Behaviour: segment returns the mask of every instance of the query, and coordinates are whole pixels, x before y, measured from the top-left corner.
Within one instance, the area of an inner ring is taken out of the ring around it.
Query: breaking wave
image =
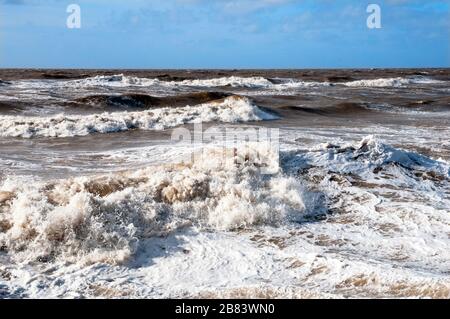
[[[8,178],[0,185],[0,247],[21,261],[47,261],[57,258],[87,263],[98,262],[120,263],[126,261],[137,251],[140,241],[148,237],[164,235],[184,227],[192,225],[202,228],[221,230],[232,230],[261,225],[276,225],[301,218],[315,203],[314,194],[305,191],[299,180],[279,174],[265,175],[261,173],[261,167],[278,167],[277,153],[267,145],[246,144],[235,149],[207,149],[201,158],[191,163],[154,166],[132,172],[126,172],[94,177],[81,177],[51,182],[30,181],[18,178]]]
[[[400,168],[405,169],[409,172],[415,172],[419,171],[432,173],[432,176],[440,176],[444,179],[450,179],[450,167],[448,163],[444,161],[432,159],[423,155],[414,152],[396,148],[387,144],[383,143],[374,136],[369,136],[354,145],[353,143],[341,146],[330,143],[321,144],[307,152],[301,152],[287,153],[289,159],[286,163],[286,168],[289,172],[292,169],[296,170],[303,167],[326,167],[330,171],[345,174],[351,173],[363,176],[367,179],[371,177],[374,170],[377,171],[392,165]]]
[[[357,185],[364,188],[381,187],[376,192],[389,191],[395,187],[399,192],[418,189],[409,196],[420,196],[426,205],[426,193],[434,201],[441,186],[449,184],[450,172],[448,163],[431,159],[416,153],[398,149],[382,143],[373,137],[366,137],[359,143],[340,146],[327,144],[306,150],[299,150],[281,153],[281,167],[277,152],[268,145],[249,143],[230,149],[210,147],[193,162],[152,166],[142,169],[99,176],[77,177],[49,182],[8,176],[0,185],[0,247],[19,261],[46,261],[61,258],[69,261],[122,263],[134,257],[141,241],[150,237],[166,235],[182,228],[192,226],[208,230],[230,231],[266,225],[275,226],[302,221],[309,215],[335,209],[350,209],[376,229],[379,225],[379,210],[384,207],[371,207],[383,203],[372,195],[351,187]],[[442,228],[448,218],[440,206],[446,203],[435,203],[434,220],[421,236],[435,240],[443,236]],[[403,227],[403,220],[386,213],[384,218]],[[388,205],[383,209],[394,209],[399,215],[403,209],[400,203]],[[270,167],[274,174],[264,175],[262,168]],[[380,235],[370,233],[376,239]],[[418,255],[410,251],[409,256]]]
[[[120,87],[125,86],[151,86],[155,85],[173,87],[182,87],[186,86],[197,87],[227,87],[262,88],[285,89],[299,87],[308,87],[320,85],[330,85],[326,82],[313,82],[299,81],[291,79],[278,79],[275,83],[272,81],[263,77],[239,77],[235,76],[207,79],[197,79],[177,81],[164,81],[157,79],[152,79],[124,76],[122,73],[121,75],[107,76],[98,76],[85,79],[66,82],[66,85],[81,86],[116,86]]]
[[[154,79],[129,76],[119,74],[117,75],[89,77],[84,79],[63,81],[24,81],[14,82],[14,85],[21,88],[43,88],[47,87],[76,88],[105,87],[109,88],[140,87],[178,88],[187,87],[209,88],[218,87],[226,87],[256,89],[265,89],[279,91],[294,89],[321,87],[327,87],[335,85],[341,85],[349,87],[402,87],[410,85],[439,84],[444,82],[423,76],[367,79],[345,82],[340,81],[336,83],[330,82],[304,81],[295,79],[285,78],[268,79],[263,77],[241,77],[235,76],[207,79],[193,79],[178,81],[166,81],[155,78]]]
[[[226,77],[211,79],[204,79],[186,80],[179,82],[170,82],[167,84],[171,85],[206,87],[223,87],[227,86],[236,87],[259,88],[269,87],[273,84],[267,79],[262,77],[249,77],[249,78],[230,76],[232,77]]]
[[[172,96],[157,97],[145,94],[132,93],[108,95],[104,94],[100,95],[90,95],[75,100],[76,106],[86,105],[90,107],[99,108],[135,108],[140,109],[144,108],[169,107],[179,107],[189,105],[195,105],[202,104],[229,97],[231,94],[219,92],[198,92],[194,93],[184,94]]]
[[[425,84],[438,84],[446,82],[423,76],[389,78],[367,79],[344,82],[335,77],[321,81],[306,81],[290,78],[276,78],[270,79],[256,76],[252,77],[245,77],[233,76],[205,79],[189,79],[173,81],[162,80],[158,78],[147,78],[131,76],[127,76],[123,74],[115,75],[103,75],[74,80],[27,80],[8,82],[0,82],[0,85],[11,85],[18,88],[27,89],[60,88],[73,88],[77,89],[84,88],[125,88],[129,87],[142,88],[151,87],[164,89],[195,88],[231,87],[235,88],[262,89],[280,91],[292,89],[296,89],[320,87],[327,87],[337,85],[341,85],[349,87],[401,87],[410,85]]]
[[[332,86],[331,82],[304,81],[287,78],[279,78],[271,80],[263,77],[241,77],[233,76],[209,79],[197,79],[177,81],[164,81],[157,79],[142,78],[127,76],[120,74],[111,76],[97,76],[85,79],[62,82],[62,85],[78,87],[87,87],[106,86],[117,87],[140,86],[154,86],[156,85],[170,87],[182,87],[186,86],[199,87],[234,87],[272,89],[276,89],[281,90],[286,89],[305,88],[325,86]],[[400,87],[415,84],[438,84],[444,82],[423,76],[416,76],[414,77],[380,78],[379,79],[361,80],[339,83],[338,84],[350,87]]]
[[[121,74],[115,75],[103,76],[96,76],[82,79],[65,81],[20,81],[15,83],[19,87],[40,87],[53,86],[74,88],[91,87],[149,87],[153,86],[170,87],[181,87],[185,86],[202,87],[224,87],[228,86],[235,87],[243,87],[252,88],[267,87],[273,85],[270,81],[262,77],[234,77],[236,76],[208,79],[199,79],[176,81],[166,81],[155,78],[147,78],[128,76]]]
[[[154,86],[154,85],[170,87],[232,87],[272,89],[280,89],[278,90],[293,88],[303,88],[318,86],[326,86],[331,85],[327,82],[314,82],[300,81],[292,79],[277,79],[276,81],[272,81],[263,77],[239,77],[235,76],[207,79],[197,79],[177,81],[164,81],[157,79],[140,78],[121,75],[116,75],[112,76],[98,76],[81,80],[67,82],[66,85],[83,86],[115,86],[119,87],[134,86]]]
[[[275,116],[264,111],[253,104],[247,98],[232,96],[225,99],[194,106],[188,106],[177,108],[160,108],[143,111],[131,112],[119,112],[85,115],[60,115],[48,117],[0,116],[0,136],[29,138],[38,137],[61,137],[82,136],[94,133],[107,133],[118,132],[136,129],[147,130],[161,130],[189,123],[208,122],[217,121],[231,123],[250,121],[273,120]]]
[[[401,77],[393,78],[383,78],[367,80],[361,80],[342,83],[344,85],[350,87],[401,87],[413,84],[436,84],[444,82],[421,76],[417,76],[415,77],[405,78]]]
[[[252,89],[271,89],[280,90],[296,88],[306,88],[318,86],[330,86],[329,82],[302,81],[293,79],[280,79],[270,80],[263,77],[241,77],[235,76],[207,79],[193,79],[178,81],[166,81],[155,78],[145,78],[129,76],[120,74],[116,75],[91,77],[77,80],[61,81],[23,81],[15,82],[15,86],[22,88],[37,88],[54,87],[71,88],[110,87],[114,88],[133,87],[155,87],[170,88],[193,87],[208,88],[219,87],[247,88]]]

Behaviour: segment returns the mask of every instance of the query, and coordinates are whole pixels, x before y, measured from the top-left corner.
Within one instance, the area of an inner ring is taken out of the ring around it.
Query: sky
[[[366,68],[389,67],[450,67],[450,0],[235,0],[0,0],[0,67],[69,68]],[[370,3],[379,4],[381,11],[381,29],[371,29],[367,27],[367,8]],[[67,27],[67,7],[71,4],[78,4],[81,9],[81,29],[71,29]]]

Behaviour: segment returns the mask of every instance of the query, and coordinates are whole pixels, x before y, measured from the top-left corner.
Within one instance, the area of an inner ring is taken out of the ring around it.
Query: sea
[[[246,70],[68,70],[0,69],[0,298],[349,298],[450,298],[450,69]]]

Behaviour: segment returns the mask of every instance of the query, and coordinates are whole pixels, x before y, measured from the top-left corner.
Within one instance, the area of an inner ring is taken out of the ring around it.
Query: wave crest
[[[111,133],[136,129],[147,130],[161,130],[178,126],[183,124],[215,121],[231,123],[251,121],[271,120],[276,119],[274,115],[267,113],[255,105],[247,98],[236,96],[232,96],[225,99],[199,105],[176,108],[164,108],[133,112],[119,112],[85,115],[60,115],[48,117],[0,116],[0,136],[29,138],[38,137],[63,137],[82,136],[95,133]]]
[[[136,252],[141,241],[148,237],[163,235],[188,225],[195,225],[202,228],[222,230],[231,230],[266,224],[275,225],[303,216],[314,200],[310,200],[299,180],[279,174],[263,176],[257,164],[243,160],[237,162],[225,161],[222,168],[208,169],[211,160],[221,161],[224,157],[261,158],[270,162],[276,161],[276,154],[269,147],[253,144],[233,150],[209,149],[204,157],[204,161],[197,161],[192,164],[181,164],[154,166],[132,172],[124,172],[112,175],[93,177],[81,177],[52,182],[31,182],[15,178],[8,178],[0,187],[0,245],[18,260],[27,261],[39,260],[44,261],[55,258],[74,260],[81,258],[83,262],[124,262]]]
[[[421,76],[415,76],[417,77],[403,78],[405,77],[389,78],[383,78],[367,80],[360,80],[342,83],[344,85],[350,87],[401,87],[413,84],[436,84],[443,83],[442,81],[434,80],[433,79]]]

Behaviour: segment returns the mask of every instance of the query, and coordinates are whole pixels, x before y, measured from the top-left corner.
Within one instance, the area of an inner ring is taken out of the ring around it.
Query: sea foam
[[[282,151],[278,173],[261,175],[261,165],[276,165],[279,156],[271,148],[260,144],[242,144],[233,149],[207,148],[197,162],[154,166],[117,173],[42,181],[9,176],[0,185],[0,246],[7,254],[10,265],[0,270],[11,278],[3,287],[7,296],[21,296],[25,286],[28,296],[161,297],[201,296],[258,297],[308,296],[298,282],[305,283],[311,296],[344,297],[358,295],[376,297],[419,297],[448,298],[449,240],[449,163],[389,145],[371,135],[359,141],[350,143],[329,143]],[[223,161],[230,156],[234,161]],[[236,287],[225,291],[223,287]]]
[[[401,87],[413,84],[436,84],[443,83],[443,81],[436,80],[429,78],[421,76],[415,77],[405,77],[387,78],[383,78],[367,80],[362,80],[346,82],[342,84],[349,87]]]
[[[189,123],[210,122],[214,121],[231,123],[251,121],[271,120],[277,117],[264,111],[263,111],[246,98],[236,96],[232,96],[223,100],[199,105],[176,108],[158,108],[135,112],[119,112],[85,115],[67,115],[63,114],[47,117],[0,116],[0,136],[29,138],[38,137],[61,137],[82,136],[94,133],[111,133],[136,129],[147,130],[161,130]]]
[[[137,170],[100,176],[80,177],[48,182],[10,177],[0,185],[0,246],[7,250],[15,259],[24,261],[45,260],[55,258],[76,261],[81,259],[85,262],[104,262],[119,263],[129,259],[137,251],[140,241],[146,238],[166,234],[190,225],[213,230],[234,230],[260,225],[277,225],[303,217],[314,201],[298,180],[281,174],[265,175],[261,173],[261,165],[277,165],[277,153],[267,145],[247,143],[234,149],[212,148],[204,149],[204,156],[194,162],[155,166]],[[233,161],[223,160],[231,157]]]

